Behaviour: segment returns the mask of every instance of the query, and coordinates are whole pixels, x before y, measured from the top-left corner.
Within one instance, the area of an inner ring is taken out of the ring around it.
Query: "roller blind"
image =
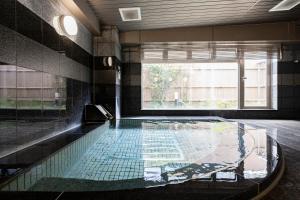
[[[204,46],[186,45],[142,45],[141,49],[142,55],[142,62],[149,63],[174,62],[217,62],[236,61],[242,54],[248,59],[265,59],[270,52],[273,56],[277,56],[280,48],[279,44],[268,44],[264,45],[260,44],[242,45],[218,45],[212,46],[208,45]]]
[[[163,50],[153,50],[149,49],[151,50],[144,50],[143,55],[144,59],[149,60],[163,60]]]

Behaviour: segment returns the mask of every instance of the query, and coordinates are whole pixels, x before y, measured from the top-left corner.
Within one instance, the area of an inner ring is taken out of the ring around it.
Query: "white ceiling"
[[[289,11],[277,12],[267,12],[273,7],[278,4],[281,0],[84,0],[89,3],[101,22],[102,24],[117,25],[121,31],[167,28],[175,27],[194,26],[216,25],[229,24],[252,23],[300,19],[300,5]],[[129,7],[141,7],[142,21],[137,21],[123,22],[119,13],[119,8],[126,8]]]

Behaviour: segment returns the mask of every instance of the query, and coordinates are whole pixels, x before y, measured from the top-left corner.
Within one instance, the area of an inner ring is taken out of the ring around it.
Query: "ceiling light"
[[[53,23],[54,27],[56,30],[58,34],[63,35],[73,36],[77,35],[78,31],[78,26],[76,21],[74,17],[72,16],[56,16],[55,18],[54,16]]]
[[[284,0],[282,1],[274,7],[273,8],[269,10],[269,12],[278,11],[285,11],[289,10],[293,8],[299,4],[300,4],[300,0]]]
[[[141,9],[138,7],[134,7],[132,8],[119,8],[119,10],[121,17],[123,21],[140,21],[141,19]]]

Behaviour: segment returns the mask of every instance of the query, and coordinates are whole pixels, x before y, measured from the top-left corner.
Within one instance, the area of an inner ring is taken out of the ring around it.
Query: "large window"
[[[148,53],[143,55],[152,55],[151,59],[147,60],[142,65],[142,109],[173,109],[211,109],[265,109],[272,108],[271,101],[271,86],[270,74],[271,62],[268,61],[268,55],[267,51],[246,51],[238,55],[237,51],[222,50],[214,52],[214,59],[211,59],[210,54],[203,51],[195,51],[189,54],[185,51],[174,51],[168,52],[169,58],[164,60],[163,55],[167,54],[156,50],[155,55],[159,55],[160,59],[152,59],[154,54]],[[182,60],[189,55],[195,56],[198,59]]]
[[[150,109],[192,109],[196,108],[201,109],[236,109],[238,106],[238,76],[238,65],[235,63],[173,63],[171,64],[163,63],[157,64],[143,64],[143,108]]]

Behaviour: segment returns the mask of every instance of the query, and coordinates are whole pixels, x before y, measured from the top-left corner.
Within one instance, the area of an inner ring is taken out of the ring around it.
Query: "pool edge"
[[[266,186],[268,187],[266,188],[256,196],[251,199],[252,200],[260,200],[267,196],[278,184],[282,178],[284,174],[286,168],[285,165],[285,160],[283,152],[281,150],[281,155],[280,155],[282,159],[281,163],[279,167],[280,167],[279,171],[276,176],[275,178],[270,185]]]

